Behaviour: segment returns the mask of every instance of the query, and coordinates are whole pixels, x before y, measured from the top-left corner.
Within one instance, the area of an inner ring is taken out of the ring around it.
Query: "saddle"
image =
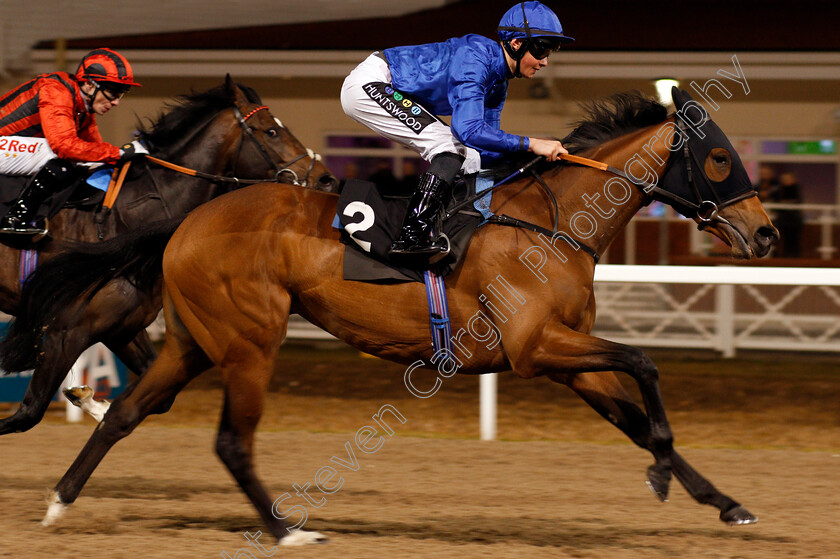
[[[82,174],[59,190],[52,193],[41,205],[38,209],[35,217],[39,219],[49,219],[55,216],[61,209],[70,208],[91,212],[95,211],[103,201],[105,192],[98,187],[91,185],[88,181],[103,171],[90,174]],[[18,176],[0,175],[0,215],[5,215],[15,203],[31,179],[31,176]]]
[[[341,239],[345,246],[343,277],[348,280],[384,283],[414,281],[422,282],[425,270],[433,269],[439,276],[445,276],[457,266],[475,230],[484,220],[483,215],[470,206],[460,209],[449,218],[438,224],[438,228],[449,240],[450,250],[442,259],[420,268],[409,268],[391,261],[387,253],[391,244],[399,235],[403,219],[408,209],[409,195],[394,196],[383,192],[372,182],[349,178],[343,185],[337,207],[337,215],[333,225],[342,231]],[[453,195],[446,205],[447,211],[475,194],[475,175],[466,179],[458,177],[453,186]]]
[[[343,184],[337,207],[337,214],[332,225],[342,231],[341,240],[346,244],[343,275],[346,280],[387,283],[413,281],[424,282],[423,276],[427,270],[442,278],[456,268],[477,227],[486,223],[521,228],[551,236],[557,228],[558,207],[556,199],[541,177],[541,173],[555,165],[531,154],[517,154],[497,161],[491,168],[474,175],[457,175],[452,189],[453,193],[443,213],[448,217],[436,227],[449,239],[450,251],[444,258],[422,268],[408,268],[390,261],[387,250],[399,234],[411,193],[395,196],[384,193],[372,182],[350,179]],[[551,230],[505,215],[495,215],[489,210],[492,191],[515,177],[527,174],[533,177],[537,184],[546,191],[554,206],[546,209],[552,212],[555,227]],[[602,164],[574,156],[565,156],[570,162],[591,166]],[[590,248],[580,245],[583,250],[598,260],[598,255]]]

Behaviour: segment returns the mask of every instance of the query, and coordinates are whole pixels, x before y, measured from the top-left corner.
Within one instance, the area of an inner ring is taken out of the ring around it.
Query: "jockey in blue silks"
[[[499,41],[473,34],[437,43],[392,48],[372,54],[345,78],[341,93],[342,107],[347,115],[384,136],[417,151],[430,165],[410,201],[399,239],[391,245],[390,254],[415,259],[428,259],[446,249],[447,242],[433,235],[433,224],[450,192],[455,175],[461,170],[466,174],[477,173],[482,166],[504,155],[527,150],[552,161],[566,151],[559,141],[505,133],[500,127],[501,111],[507,94],[508,80],[515,77],[530,79],[547,64],[549,55],[564,42],[575,40],[564,35],[562,25],[553,11],[539,1],[518,3],[505,13],[498,27]],[[436,115],[451,115],[451,127],[439,120]]]

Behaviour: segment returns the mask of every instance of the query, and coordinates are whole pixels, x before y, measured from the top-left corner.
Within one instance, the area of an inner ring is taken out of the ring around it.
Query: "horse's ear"
[[[225,79],[225,89],[227,92],[231,101],[240,104],[245,104],[249,102],[245,95],[236,83],[231,77],[228,72]]]
[[[672,97],[675,107],[678,111],[682,108],[685,103],[692,100],[691,95],[685,90],[681,90],[674,86],[673,86],[671,91]]]

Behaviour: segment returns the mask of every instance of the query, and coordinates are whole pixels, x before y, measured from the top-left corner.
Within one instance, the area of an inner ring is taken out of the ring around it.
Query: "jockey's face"
[[[119,105],[120,101],[120,98],[110,99],[103,93],[102,89],[94,87],[96,86],[88,82],[82,85],[81,88],[84,93],[89,96],[93,96],[91,103],[91,112],[97,115],[104,115],[114,107]]]
[[[525,54],[520,63],[520,73],[523,78],[532,79],[539,70],[548,65],[549,53],[540,59],[535,58],[532,53],[528,51]],[[518,51],[522,46],[522,39],[511,39],[511,46]],[[512,72],[515,71],[516,63],[505,53]]]

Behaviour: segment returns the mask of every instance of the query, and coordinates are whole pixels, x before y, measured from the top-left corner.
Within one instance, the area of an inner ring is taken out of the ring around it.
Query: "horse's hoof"
[[[92,388],[88,386],[79,386],[75,387],[67,388],[62,391],[69,402],[78,407],[82,407],[82,403],[88,400],[92,399],[94,393]]]
[[[285,546],[299,546],[303,545],[325,543],[328,541],[328,537],[318,532],[299,530],[295,530],[279,540],[279,544]]]
[[[64,513],[66,511],[67,505],[61,502],[60,498],[56,492],[52,492],[50,497],[48,500],[48,509],[44,518],[41,523],[42,526],[50,526],[56,522]]]
[[[721,512],[720,517],[721,520],[729,525],[743,525],[758,523],[758,518],[752,514],[742,506],[738,505],[726,511]]]
[[[671,477],[671,473],[670,469],[654,464],[647,469],[647,479],[646,484],[651,491],[661,502],[668,502],[668,494]]]

